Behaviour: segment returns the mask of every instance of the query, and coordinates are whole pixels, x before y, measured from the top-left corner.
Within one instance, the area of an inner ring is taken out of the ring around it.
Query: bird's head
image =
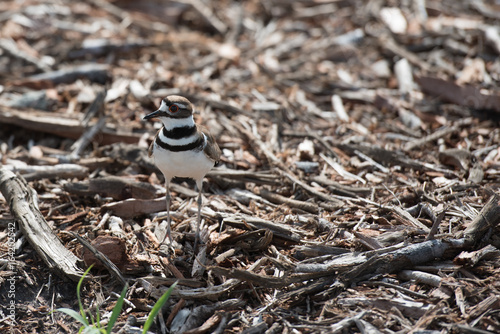
[[[161,102],[159,109],[147,115],[142,119],[147,120],[154,118],[157,118],[163,121],[169,118],[179,119],[180,118],[187,118],[192,116],[194,110],[193,105],[187,98],[180,96],[175,95],[171,95],[164,98]]]

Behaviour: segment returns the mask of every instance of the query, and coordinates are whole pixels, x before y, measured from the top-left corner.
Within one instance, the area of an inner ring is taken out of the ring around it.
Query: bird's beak
[[[160,110],[157,110],[153,112],[145,116],[144,116],[143,120],[148,120],[153,118],[157,118],[161,115],[158,114],[160,114]]]

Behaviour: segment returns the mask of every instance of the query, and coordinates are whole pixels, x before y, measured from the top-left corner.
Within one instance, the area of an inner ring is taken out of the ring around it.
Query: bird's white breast
[[[164,149],[155,144],[153,154],[154,159],[157,166],[167,179],[171,180],[174,177],[181,177],[190,178],[201,182],[204,176],[211,170],[214,165],[214,161],[210,160],[204,153],[203,150],[193,150],[174,152]]]

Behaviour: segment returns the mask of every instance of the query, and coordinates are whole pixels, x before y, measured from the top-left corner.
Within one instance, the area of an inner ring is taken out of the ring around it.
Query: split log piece
[[[401,249],[378,256],[373,256],[364,263],[356,266],[351,270],[343,274],[339,277],[339,281],[345,284],[345,286],[349,286],[354,283],[367,279],[378,274],[386,274],[396,272],[402,269],[412,267],[416,265],[425,263],[444,256],[445,252],[453,248],[458,249],[464,247],[464,240],[451,240],[447,241],[441,240],[432,240],[410,245]]]
[[[450,127],[443,127],[432,133],[422,138],[409,142],[405,144],[404,149],[406,151],[410,151],[414,149],[424,145],[430,142],[436,141],[440,138],[444,137],[455,132],[459,131],[459,127],[457,126],[452,126]]]
[[[248,282],[253,284],[270,288],[281,288],[290,285],[290,284],[302,282],[309,279],[313,279],[318,277],[318,273],[297,274],[291,275],[286,275],[282,277],[267,276],[256,274],[247,270],[244,270],[233,268],[230,269],[222,267],[208,267],[207,269],[212,271],[215,274],[224,276],[228,278],[235,279],[242,281]]]
[[[370,312],[366,311],[361,311],[361,312],[351,317],[347,317],[340,321],[332,325],[331,324],[330,333],[334,334],[338,334],[343,333],[349,330],[350,327],[354,324],[356,320],[363,318],[363,317]]]
[[[500,250],[492,245],[488,245],[477,251],[470,252],[464,251],[457,256],[453,261],[456,264],[472,267],[476,265],[481,259],[494,256],[498,256],[500,254]]]
[[[464,232],[464,236],[466,240],[468,245],[472,246],[477,245],[481,242],[484,235],[491,229],[497,227],[500,222],[500,195],[495,193],[489,200],[479,213],[473,220]]]

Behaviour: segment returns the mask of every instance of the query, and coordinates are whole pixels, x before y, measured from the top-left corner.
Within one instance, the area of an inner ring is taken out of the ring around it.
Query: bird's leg
[[[170,179],[169,181],[166,177],[165,183],[166,193],[166,199],[167,219],[167,231],[165,237],[162,242],[163,243],[168,235],[170,242],[171,245],[173,242],[173,241],[171,233],[171,225],[170,206],[170,192],[169,187]]]
[[[198,214],[197,225],[196,229],[195,238],[194,250],[196,253],[196,251],[200,236],[201,214],[201,209],[202,199],[201,195],[202,187],[202,183],[203,181],[199,182],[197,182],[198,194],[197,205],[198,203]]]

